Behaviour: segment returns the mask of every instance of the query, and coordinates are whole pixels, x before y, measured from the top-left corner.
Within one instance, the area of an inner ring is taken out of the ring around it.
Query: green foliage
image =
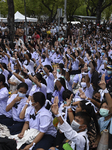
[[[0,1],[0,13],[4,16],[2,17],[7,17],[8,11],[8,7],[7,2]]]
[[[38,16],[43,15],[47,15],[51,18],[55,17],[57,10],[57,8],[62,8],[64,14],[64,0],[25,0],[26,2],[26,10],[27,16],[34,16],[34,17],[38,15]],[[76,13],[76,15],[96,15],[96,13],[98,1],[101,1],[101,0],[67,0],[67,16],[69,16],[70,21]],[[112,5],[112,0],[102,0],[103,4],[102,2],[101,11],[101,13],[102,11],[104,15],[105,13],[106,18],[110,18],[109,17],[112,11],[111,3]],[[13,0],[14,2],[15,12],[18,11],[24,15],[24,0]],[[8,7],[7,2],[4,2],[0,1],[0,13],[4,15],[4,17],[6,17],[8,13]]]

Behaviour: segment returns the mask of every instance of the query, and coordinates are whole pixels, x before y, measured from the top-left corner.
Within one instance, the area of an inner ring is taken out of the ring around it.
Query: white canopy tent
[[[2,21],[3,22],[7,22],[7,18],[4,18],[0,17],[0,23]]]
[[[18,22],[25,21],[25,16],[21,14],[21,13],[17,11],[14,15],[15,22]],[[29,22],[37,22],[38,20],[39,19],[35,18],[26,17],[28,23]]]

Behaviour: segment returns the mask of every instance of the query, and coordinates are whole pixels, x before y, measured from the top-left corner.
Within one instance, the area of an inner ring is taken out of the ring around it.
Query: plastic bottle
[[[103,133],[101,137],[98,145],[97,150],[108,150],[108,138],[109,134],[107,129],[103,130]]]
[[[64,143],[66,144],[63,144],[63,149],[66,150],[73,150],[69,144],[68,143]]]

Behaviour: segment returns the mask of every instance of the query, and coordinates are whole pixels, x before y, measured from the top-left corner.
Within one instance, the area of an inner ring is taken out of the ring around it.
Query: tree
[[[13,44],[14,36],[14,4],[13,0],[7,0],[8,8],[8,22],[9,32],[11,44]]]
[[[86,6],[87,4],[86,11],[88,16],[90,14],[92,16],[96,16],[97,18],[96,22],[99,23],[100,23],[101,18],[101,14],[105,9],[106,8],[112,5],[112,0],[85,0]]]
[[[101,17],[101,13],[105,10],[104,9],[112,5],[112,0],[98,0],[97,7],[97,14],[96,12],[97,18],[96,23],[99,23],[100,24]]]
[[[53,21],[54,20],[57,13],[57,9],[61,6],[62,2],[62,0],[41,0],[41,3],[44,5],[45,9],[46,7],[50,14],[50,21]],[[64,2],[63,3],[64,5]]]
[[[67,0],[67,16],[69,16],[69,20],[71,21],[75,19],[73,19],[74,17],[73,16],[75,12],[82,4],[82,0]]]

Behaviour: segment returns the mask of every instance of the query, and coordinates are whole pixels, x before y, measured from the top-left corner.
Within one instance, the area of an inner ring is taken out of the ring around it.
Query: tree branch
[[[112,1],[106,5],[102,7],[101,12],[106,8],[112,5]]]
[[[49,6],[45,4],[44,0],[42,0],[42,4],[51,12],[52,10],[48,7]]]

